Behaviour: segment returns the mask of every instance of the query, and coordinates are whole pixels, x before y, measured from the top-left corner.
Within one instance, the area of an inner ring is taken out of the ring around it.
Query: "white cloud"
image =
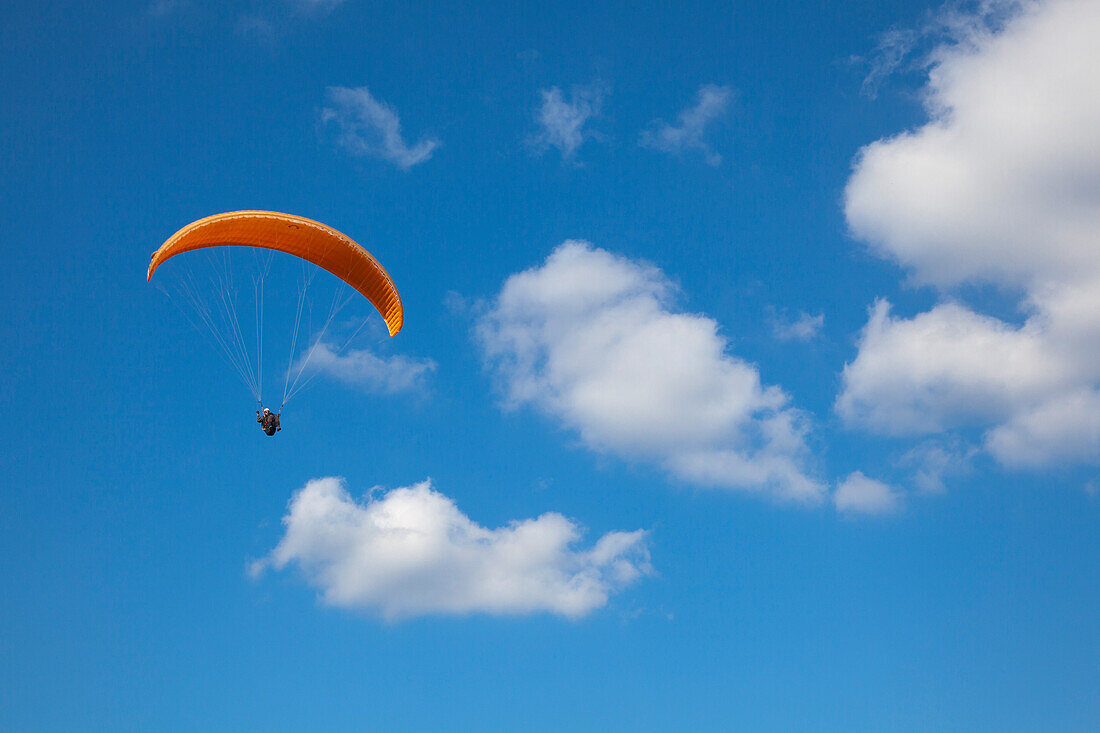
[[[1100,246],[1100,96],[1096,92],[1095,68],[1100,68],[1100,4],[1077,0],[1051,0],[1047,2],[983,2],[978,15],[951,14],[949,41],[932,50],[925,99],[931,121],[918,129],[873,143],[861,151],[845,193],[845,212],[853,233],[910,270],[914,280],[946,290],[965,282],[988,282],[1018,294],[1027,321],[1020,327],[949,302],[909,319],[892,318],[885,303],[874,308],[855,360],[846,367],[838,409],[847,420],[889,433],[927,433],[974,425],[984,431],[984,446],[1004,464],[1021,465],[1100,460],[1100,433],[1091,412],[1100,383]]]
[[[657,268],[611,254],[581,241],[569,241],[558,247],[542,265],[511,276],[478,324],[478,336],[488,361],[510,406],[531,404],[578,432],[585,443],[595,449],[657,462],[677,477],[695,484],[764,491],[774,496],[808,502],[819,502],[825,490],[806,470],[805,422],[778,387],[763,385],[756,367],[730,354],[717,322],[705,316],[672,311],[673,286]]]
[[[390,619],[435,614],[487,613],[500,615],[546,612],[576,619],[606,605],[610,595],[651,572],[645,531],[607,533],[588,549],[574,548],[582,532],[576,524],[557,512],[492,529],[482,527],[463,514],[451,499],[433,489],[428,481],[386,492],[378,498],[355,501],[340,478],[314,479],[293,496],[283,522],[287,531],[270,555],[251,566],[254,575],[296,563],[327,605],[366,610]]]
[[[644,147],[677,154],[692,150],[701,152],[709,165],[716,166],[721,163],[722,157],[711,149],[705,139],[706,129],[710,123],[719,118],[725,113],[733,97],[733,91],[729,87],[707,84],[700,87],[697,93],[695,105],[684,110],[679,114],[676,125],[656,119],[640,136],[639,143]]]
[[[860,470],[851,474],[840,483],[833,495],[833,500],[838,512],[881,515],[898,513],[902,508],[902,497],[893,487],[880,481],[867,477]]]
[[[253,4],[253,10],[239,15],[237,19],[236,28],[239,33],[265,44],[274,44],[297,30],[301,24],[324,16],[337,7],[343,4],[345,0],[282,0],[275,3]],[[193,0],[158,0],[161,4],[172,6],[193,4]]]
[[[540,128],[531,141],[536,148],[543,150],[556,146],[564,159],[571,159],[585,140],[594,134],[585,128],[591,119],[599,115],[605,94],[605,87],[598,82],[587,86],[575,87],[567,99],[559,87],[541,90],[542,103],[536,112],[536,120]]]
[[[819,333],[824,324],[824,314],[813,315],[803,312],[792,318],[788,315],[771,310],[769,314],[769,320],[774,337],[781,341],[808,341],[814,339]]]
[[[920,36],[919,32],[909,29],[892,29],[880,35],[877,45],[869,59],[854,58],[855,63],[866,62],[868,70],[861,86],[861,93],[873,99],[877,96],[878,90],[883,81],[895,71],[912,51]]]
[[[930,440],[920,444],[905,453],[900,462],[902,465],[913,469],[912,481],[917,490],[926,494],[941,494],[947,490],[946,479],[969,472],[971,468],[970,462],[976,451],[963,445],[960,440],[944,441]]]
[[[1009,465],[1039,467],[1059,461],[1086,461],[1092,463],[1100,462],[1100,390],[1082,388],[1060,394],[1032,408],[1015,414],[1010,421],[993,429],[987,436],[986,447],[1004,463]]]
[[[263,43],[269,44],[274,43],[280,36],[280,25],[270,17],[254,13],[241,14],[237,21],[236,29],[241,34]]]
[[[884,254],[911,268],[918,281],[948,286],[975,278],[1027,286],[1040,280],[1071,278],[1083,268],[1097,272],[1096,232],[1100,228],[1100,95],[1095,93],[1095,69],[1100,67],[1100,46],[1094,42],[1100,23],[1100,4],[1071,0],[1031,3],[998,34],[975,29],[965,42],[939,48],[924,95],[931,120],[921,128],[873,143],[862,150],[846,190],[845,211],[852,230]]]
[[[853,57],[853,62],[866,64],[868,70],[860,92],[872,98],[876,96],[879,87],[887,78],[899,71],[925,70],[939,62],[945,48],[972,45],[974,40],[1002,30],[1006,24],[1033,0],[948,0],[938,11],[927,15],[921,27],[913,29],[894,28],[880,35],[875,49],[867,59]]]
[[[307,368],[311,373],[324,374],[345,383],[373,393],[415,392],[425,390],[426,377],[438,367],[432,359],[417,359],[399,355],[385,357],[379,356],[368,350],[352,350],[341,354],[328,343],[319,343],[312,353]]]
[[[843,390],[836,404],[841,417],[891,435],[939,433],[945,429],[1006,419],[1021,406],[1045,398],[1060,389],[1068,375],[1064,364],[1048,350],[1037,327],[1015,328],[996,319],[980,315],[958,304],[944,303],[911,319],[892,318],[888,301],[878,301],[871,311],[871,317],[861,336],[857,358],[843,369]]]
[[[333,126],[336,131],[336,142],[354,155],[380,158],[406,170],[429,159],[439,144],[437,139],[423,138],[411,147],[402,136],[400,120],[395,110],[385,102],[375,99],[366,87],[351,88],[331,87],[325,91],[329,105],[321,110],[321,120],[323,124]]]
[[[157,17],[163,17],[174,14],[189,8],[191,3],[187,0],[154,0],[147,5],[147,13],[152,16]]]

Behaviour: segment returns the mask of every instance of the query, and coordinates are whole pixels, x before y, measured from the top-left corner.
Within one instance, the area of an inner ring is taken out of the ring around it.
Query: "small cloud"
[[[682,111],[678,117],[676,125],[658,119],[640,134],[639,142],[640,146],[670,153],[679,154],[689,150],[696,150],[702,152],[708,165],[717,166],[722,162],[722,156],[711,149],[705,139],[705,132],[710,123],[724,115],[733,97],[733,91],[730,87],[707,84],[698,89],[695,105]]]
[[[251,37],[263,43],[271,43],[275,41],[279,34],[276,24],[268,18],[257,14],[244,14],[238,19],[237,26],[238,33]]]
[[[445,293],[443,300],[444,307],[451,315],[463,315],[469,312],[474,306],[467,297],[454,290],[450,290]]]
[[[971,51],[1003,29],[1008,22],[1031,4],[1030,0],[979,0],[972,2],[949,0],[937,11],[928,14],[916,28],[893,28],[879,35],[874,49],[866,58],[857,56],[852,58],[853,63],[868,69],[859,92],[864,96],[874,99],[883,83],[895,74],[926,70],[941,62],[945,51]]]
[[[397,355],[386,357],[379,356],[368,350],[352,350],[342,354],[330,344],[320,343],[312,351],[307,367],[313,374],[323,374],[370,393],[391,394],[403,392],[423,392],[426,388],[425,383],[428,377],[438,366],[432,359],[418,359]],[[300,369],[302,365],[296,365],[293,370]]]
[[[373,157],[388,161],[405,170],[430,159],[434,150],[440,145],[438,140],[431,138],[423,138],[411,147],[402,136],[400,120],[395,110],[385,102],[374,98],[366,87],[351,88],[339,87],[329,87],[326,93],[329,105],[321,110],[321,122],[336,129],[336,143],[356,156]]]
[[[911,54],[922,34],[912,29],[893,29],[880,35],[878,43],[868,59],[854,59],[865,64],[868,70],[861,85],[860,94],[871,99],[876,99],[880,85],[894,73]]]
[[[824,314],[813,315],[800,311],[797,316],[792,317],[785,312],[777,312],[774,308],[769,310],[769,319],[774,337],[781,341],[809,341],[818,335],[824,323]]]
[[[147,7],[147,14],[158,19],[164,17],[180,12],[189,8],[191,4],[188,0],[153,0]]]
[[[330,477],[312,480],[293,496],[283,522],[287,532],[268,556],[249,565],[249,574],[256,578],[269,568],[279,570],[295,562],[326,605],[370,611],[388,619],[430,615],[478,613],[512,615],[546,612],[570,618],[580,618],[606,605],[610,596],[651,573],[646,531],[608,532],[589,548],[576,547],[582,533],[576,523],[552,511],[535,519],[517,520],[493,530],[479,525],[459,510],[453,500],[433,489],[429,480],[358,501],[349,494],[342,479]]]
[[[238,18],[236,27],[237,32],[265,44],[273,44],[296,30],[301,23],[323,17],[338,6],[343,4],[344,0],[282,0],[276,3],[269,3],[253,11],[241,14]],[[158,0],[158,2],[168,4],[191,4],[194,0]]]
[[[913,485],[921,492],[931,494],[943,494],[946,490],[946,478],[967,473],[971,468],[970,460],[978,453],[976,448],[963,446],[958,440],[949,442],[929,441],[921,444],[905,453],[900,460],[900,465],[913,468]]]
[[[542,103],[536,112],[536,120],[540,128],[530,140],[537,150],[543,151],[551,147],[557,148],[564,159],[571,159],[586,139],[595,134],[585,128],[589,121],[600,114],[606,92],[604,85],[597,82],[587,86],[575,87],[567,98],[559,87],[541,90]]]
[[[879,515],[895,514],[900,511],[902,504],[902,497],[894,488],[887,484],[868,477],[856,470],[840,483],[833,495],[833,500],[837,510],[846,513],[857,513]]]

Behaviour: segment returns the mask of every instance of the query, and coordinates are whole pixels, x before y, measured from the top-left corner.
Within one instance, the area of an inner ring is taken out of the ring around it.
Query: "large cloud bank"
[[[984,12],[998,14],[995,25],[979,14],[955,24],[956,38],[933,51],[925,97],[930,119],[923,127],[871,144],[861,151],[846,190],[845,212],[852,231],[879,252],[906,267],[915,281],[932,285],[946,293],[962,283],[991,283],[1019,296],[1023,323],[1013,324],[950,300],[912,318],[893,317],[888,302],[877,303],[862,334],[858,355],[846,368],[837,411],[851,423],[893,434],[926,434],[976,427],[984,448],[1004,464],[1037,466],[1059,462],[1096,462],[1100,457],[1100,217],[1100,103],[1096,71],[1100,66],[1100,3],[1089,0],[1053,0],[1048,2],[982,3]]]
[[[575,619],[607,604],[610,595],[651,572],[645,532],[609,532],[588,549],[575,548],[582,532],[574,522],[554,512],[494,529],[483,528],[461,512],[451,499],[433,489],[428,481],[391,491],[360,503],[349,494],[340,478],[314,479],[293,496],[284,522],[286,533],[268,557],[253,564],[253,573],[296,563],[327,605],[371,611],[387,618],[463,613],[516,614],[547,612]]]
[[[826,489],[806,470],[805,428],[800,414],[788,405],[788,397],[778,387],[763,385],[756,367],[728,353],[728,342],[713,319],[672,309],[673,286],[657,268],[606,252],[581,241],[568,241],[558,247],[542,265],[511,276],[480,321],[477,332],[487,360],[511,406],[530,404],[578,432],[587,446],[628,458],[654,461],[677,477],[694,484],[754,490],[777,497],[813,503],[820,501]]]

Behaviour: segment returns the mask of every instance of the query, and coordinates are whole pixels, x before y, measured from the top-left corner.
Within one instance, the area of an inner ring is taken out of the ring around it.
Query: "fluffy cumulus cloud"
[[[334,130],[336,143],[355,155],[379,158],[406,170],[429,159],[440,143],[431,138],[423,138],[413,145],[408,144],[402,134],[400,120],[395,110],[389,105],[375,98],[366,87],[351,88],[339,87],[329,87],[326,92],[327,104],[321,111],[321,123]]]
[[[833,495],[833,502],[838,512],[880,515],[892,514],[900,511],[902,504],[901,496],[892,486],[866,476],[862,472],[856,471],[851,474],[840,483]]]
[[[961,283],[986,282],[1020,295],[1021,324],[1012,324],[950,300],[911,318],[892,317],[888,303],[875,305],[855,359],[847,366],[837,410],[851,422],[894,434],[932,433],[968,426],[981,430],[984,447],[1005,464],[1036,466],[1056,462],[1100,460],[1100,359],[1100,167],[1100,96],[1096,92],[1096,69],[1100,67],[1100,3],[1083,0],[1049,0],[1045,2],[988,2],[977,15],[952,17],[952,40],[932,50],[925,99],[930,118],[921,128],[870,144],[860,154],[846,189],[845,210],[852,231],[879,252],[906,267],[914,281],[933,285],[945,293]]]
[[[557,248],[543,264],[510,277],[478,323],[478,336],[488,362],[510,406],[530,404],[578,432],[587,446],[628,458],[654,461],[681,479],[699,485],[746,489],[804,502],[820,502],[825,488],[806,469],[805,421],[780,388],[762,384],[757,368],[729,353],[727,341],[712,318],[676,311],[672,306],[674,287],[657,268],[606,252],[582,241],[568,241]]]
[[[587,138],[593,137],[594,133],[587,128],[589,121],[600,114],[606,89],[599,83],[574,88],[568,96],[557,86],[540,91],[541,103],[536,112],[537,131],[530,140],[537,150],[545,150],[551,147],[557,148],[564,159],[571,159]]]
[[[717,166],[722,162],[722,156],[711,149],[706,140],[705,133],[710,124],[725,114],[733,97],[733,90],[728,87],[709,84],[702,86],[697,93],[694,105],[682,111],[675,124],[657,120],[641,133],[639,141],[642,146],[666,152],[678,154],[688,151],[702,152],[708,165]]]
[[[1081,389],[1062,393],[1029,409],[1021,411],[1006,423],[998,426],[988,433],[986,441],[988,449],[1008,465],[1038,467],[1055,462],[1085,460],[1094,463],[1100,460],[1100,392],[1096,389]]]
[[[312,353],[304,371],[311,375],[324,375],[371,393],[389,394],[403,392],[420,392],[426,388],[426,381],[437,365],[433,360],[412,358],[400,355],[379,356],[368,350],[353,350],[341,353],[329,343],[319,343]]]
[[[881,252],[909,267],[919,281],[949,286],[974,278],[1027,285],[1046,279],[1073,278],[1083,267],[1097,271],[1095,239],[1100,216],[1096,198],[1100,197],[1100,95],[1095,94],[1095,71],[1100,58],[1094,39],[1100,19],[1100,6],[1086,0],[1054,0],[1041,4],[1029,3],[998,33],[985,33],[978,24],[968,39],[936,51],[925,96],[931,122],[916,130],[874,143],[863,149],[846,192],[846,213],[852,229]]]
[[[543,611],[575,619],[607,605],[609,596],[651,572],[645,531],[607,533],[588,549],[576,547],[582,533],[576,523],[555,512],[492,529],[481,526],[462,513],[451,499],[437,491],[426,481],[360,501],[351,496],[340,478],[314,479],[294,495],[284,518],[285,534],[269,556],[251,565],[254,575],[296,564],[327,605],[370,611],[388,619],[436,614],[525,614]]]
[[[890,434],[913,434],[934,433],[969,423],[983,424],[1007,419],[1025,403],[1038,402],[1061,390],[1068,375],[1066,365],[1046,347],[1039,329],[1032,327],[1017,328],[953,303],[942,304],[910,319],[892,318],[888,302],[880,301],[872,308],[870,320],[862,332],[857,358],[845,367],[843,377],[845,388],[836,405],[841,416]]]

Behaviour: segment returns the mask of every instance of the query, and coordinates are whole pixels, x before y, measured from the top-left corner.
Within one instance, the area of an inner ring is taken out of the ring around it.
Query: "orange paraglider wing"
[[[373,256],[346,235],[321,223],[299,216],[267,211],[236,211],[210,216],[191,223],[172,235],[152,256],[147,275],[147,281],[162,263],[180,253],[211,247],[228,246],[244,246],[270,249],[291,254],[321,267],[347,283],[369,300],[383,317],[391,336],[397,335],[403,324],[403,310],[399,295],[389,275]]]

